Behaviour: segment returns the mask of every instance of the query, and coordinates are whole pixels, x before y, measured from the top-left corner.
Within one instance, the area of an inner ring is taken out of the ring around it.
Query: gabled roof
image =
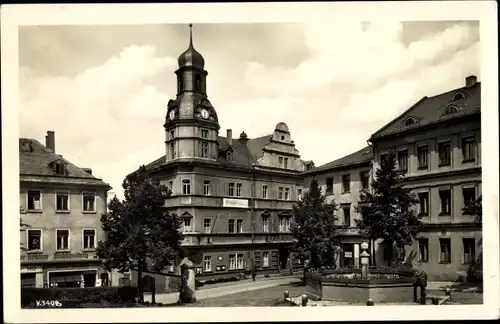
[[[43,145],[38,141],[34,139],[20,138],[19,143],[20,177],[21,181],[31,181],[43,183],[48,183],[83,184],[106,186],[110,188],[108,184],[90,174],[88,172],[66,160],[61,156],[54,153]],[[57,161],[62,161],[66,166],[67,175],[59,175],[51,168],[50,164]]]
[[[313,174],[324,171],[332,171],[339,168],[344,168],[353,165],[357,165],[361,163],[369,163],[373,158],[373,149],[369,146],[367,146],[362,149],[343,157],[333,161],[314,168],[308,172],[304,172],[304,174]]]
[[[478,82],[469,87],[463,87],[430,97],[424,97],[399,116],[372,135],[371,139],[379,138],[385,136],[399,133],[411,129],[438,123],[442,121],[479,113],[481,108],[481,83]],[[452,115],[445,115],[445,111],[451,105],[458,106],[459,112]],[[408,117],[413,117],[417,123],[410,126],[405,126],[404,122]],[[461,93],[465,95],[464,99],[453,100],[456,93]]]
[[[233,152],[232,156],[232,160],[228,161],[223,156],[219,157],[219,161],[222,165],[231,166],[231,165],[250,169],[255,161],[263,155],[262,151],[269,142],[270,142],[271,134],[253,139],[249,139],[245,141],[240,140],[237,138],[232,139],[232,143],[231,148]],[[166,163],[166,156],[165,155],[146,165],[146,169],[150,170]],[[218,136],[217,139],[219,147],[219,151],[225,151],[230,147],[226,137]]]

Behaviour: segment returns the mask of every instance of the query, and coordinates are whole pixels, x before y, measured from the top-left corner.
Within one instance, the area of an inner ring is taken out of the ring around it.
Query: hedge
[[[97,304],[104,302],[113,304],[128,303],[135,302],[135,298],[137,294],[137,288],[133,287],[100,287],[78,288],[21,288],[21,303],[22,307],[35,306],[37,301],[57,301],[62,304],[61,308],[68,307],[75,307],[80,304],[87,303]]]

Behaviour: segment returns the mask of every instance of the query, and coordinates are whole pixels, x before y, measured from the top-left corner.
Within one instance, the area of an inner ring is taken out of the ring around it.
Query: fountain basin
[[[361,278],[361,269],[342,269],[330,271],[316,272],[310,272],[306,274],[306,292],[310,299],[317,300],[341,301],[354,303],[365,302],[370,298],[376,303],[381,303],[408,302],[413,300],[413,280],[411,270],[405,269],[371,269],[367,279]]]

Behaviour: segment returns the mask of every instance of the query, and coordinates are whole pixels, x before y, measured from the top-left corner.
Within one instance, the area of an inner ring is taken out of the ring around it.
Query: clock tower
[[[175,99],[169,100],[168,109],[164,126],[166,133],[166,162],[181,160],[189,160],[193,159],[211,161],[216,161],[218,157],[218,144],[217,139],[219,127],[218,118],[215,110],[208,99],[206,92],[206,78],[208,74],[204,67],[204,57],[193,47],[192,26],[190,23],[190,37],[188,49],[178,57],[179,68],[176,72],[177,78],[177,94]]]

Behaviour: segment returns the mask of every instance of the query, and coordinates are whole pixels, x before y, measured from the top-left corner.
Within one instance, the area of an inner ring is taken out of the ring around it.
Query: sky
[[[250,138],[271,134],[278,122],[286,122],[302,159],[311,160],[318,166],[344,156],[362,148],[371,135],[424,96],[430,96],[463,86],[468,75],[480,76],[479,23],[474,21],[418,22],[355,22],[315,21],[310,23],[242,24],[195,24],[193,28],[194,47],[205,57],[208,96],[218,114],[222,137],[230,127],[236,137],[244,130]],[[47,129],[55,131],[56,153],[80,167],[93,168],[93,174],[111,185],[115,194],[122,198],[122,182],[125,176],[142,164],[146,164],[165,154],[163,126],[168,100],[175,97],[177,58],[189,45],[189,24],[149,24],[145,25],[121,25],[23,26],[19,28],[20,136],[36,139],[43,143]]]

